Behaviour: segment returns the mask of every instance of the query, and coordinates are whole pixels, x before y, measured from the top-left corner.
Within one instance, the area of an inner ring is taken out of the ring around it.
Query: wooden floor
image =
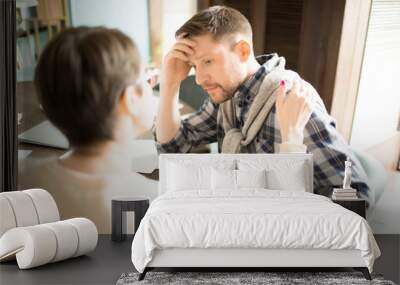
[[[112,242],[110,235],[100,235],[98,245],[95,251],[88,255],[28,270],[19,270],[15,261],[0,264],[0,284],[4,285],[13,284],[115,284],[122,273],[135,271],[130,259],[131,245],[132,237],[121,243]],[[374,268],[374,273],[379,273],[383,274],[385,278],[393,281],[399,284],[400,276],[400,235],[377,235],[376,239],[382,252],[382,256],[376,261]],[[313,271],[312,269],[306,271]],[[333,271],[334,269],[328,270]]]

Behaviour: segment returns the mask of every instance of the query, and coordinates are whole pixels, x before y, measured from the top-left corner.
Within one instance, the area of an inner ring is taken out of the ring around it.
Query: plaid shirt
[[[335,121],[327,112],[322,100],[318,97],[311,117],[304,130],[304,143],[307,147],[308,152],[313,153],[314,163],[314,188],[316,193],[329,195],[333,187],[341,187],[344,175],[344,162],[348,156],[353,163],[352,172],[352,186],[358,189],[364,197],[368,197],[368,189],[366,175],[358,160],[351,151],[346,143],[335,127]],[[218,149],[220,153],[224,136],[224,132],[221,112],[219,110],[219,105],[214,103],[208,98],[199,110],[183,120],[175,138],[164,144],[158,142],[154,131],[157,149],[160,153],[188,153],[193,147],[203,144],[218,142]],[[264,55],[257,58],[262,65],[252,77],[239,86],[233,97],[237,118],[238,128],[243,127],[249,109],[265,76],[270,72],[264,64],[272,55]],[[260,130],[255,139],[248,145],[242,148],[242,152],[251,153],[274,153],[278,145],[282,142],[279,128],[276,118],[276,111],[274,106],[265,120],[265,124]]]

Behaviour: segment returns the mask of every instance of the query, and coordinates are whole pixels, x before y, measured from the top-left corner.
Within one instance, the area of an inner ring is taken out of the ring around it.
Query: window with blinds
[[[356,147],[363,149],[371,148],[387,140],[396,135],[400,113],[399,69],[400,65],[400,0],[373,0],[372,3],[366,41],[355,114],[354,113],[353,128],[351,138],[351,144]]]

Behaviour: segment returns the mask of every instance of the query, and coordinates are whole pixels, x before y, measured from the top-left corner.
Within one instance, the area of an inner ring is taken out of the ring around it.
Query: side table
[[[364,218],[366,218],[366,200],[364,199],[359,198],[357,199],[351,199],[353,200],[347,199],[349,200],[341,199],[338,200],[332,199],[333,202],[338,204],[345,208],[350,210],[358,214]]]
[[[139,226],[140,222],[144,216],[149,206],[149,199],[141,197],[116,197],[112,199],[112,241],[122,241],[126,239],[126,234],[122,233],[123,226],[122,221],[123,223],[123,216],[124,212],[130,211],[134,211],[135,229],[135,233]]]

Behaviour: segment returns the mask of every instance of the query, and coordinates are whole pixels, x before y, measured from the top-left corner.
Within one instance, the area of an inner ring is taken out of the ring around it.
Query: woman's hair
[[[67,29],[57,35],[48,43],[40,57],[35,73],[35,85],[39,100],[49,120],[65,134],[71,145],[85,146],[97,142],[113,139],[113,131],[119,99],[125,88],[131,85],[136,85],[141,70],[140,57],[137,47],[131,39],[119,30],[100,27],[78,27]]]

